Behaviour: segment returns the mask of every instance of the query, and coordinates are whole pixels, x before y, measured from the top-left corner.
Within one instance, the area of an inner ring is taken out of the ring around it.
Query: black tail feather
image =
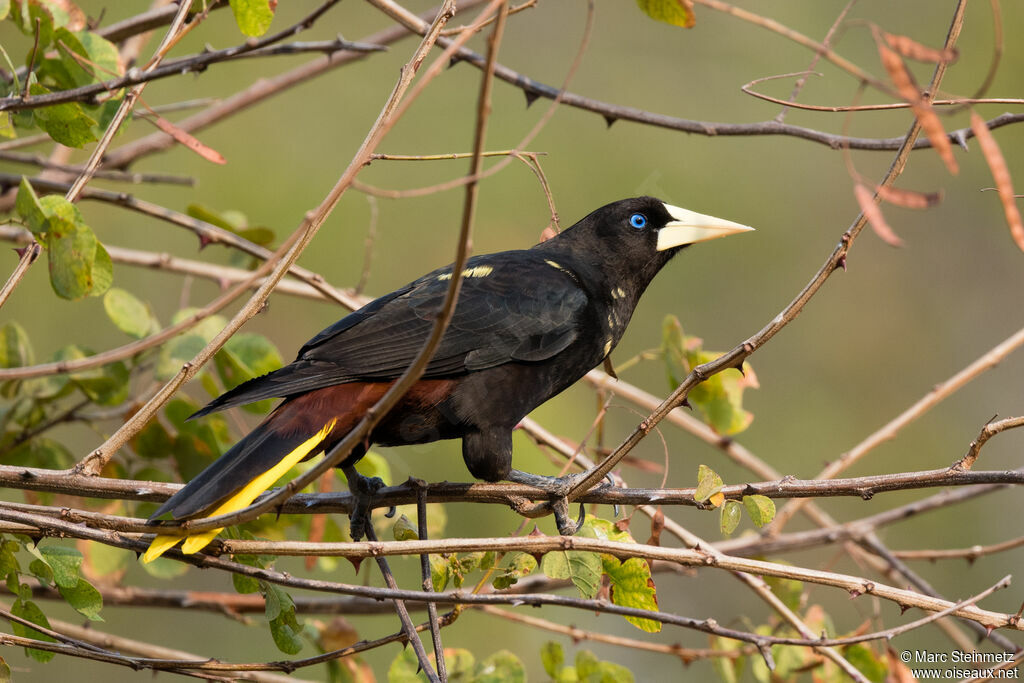
[[[258,426],[163,504],[148,520],[153,521],[169,512],[174,520],[191,518],[205,513],[215,505],[240,490],[257,477],[275,466],[288,454],[313,435],[302,431],[288,430],[284,433],[275,423],[275,418],[279,415],[280,409],[270,415]]]

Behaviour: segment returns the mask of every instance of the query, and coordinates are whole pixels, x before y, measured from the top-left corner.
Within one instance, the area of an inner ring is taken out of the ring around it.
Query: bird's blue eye
[[[642,229],[646,227],[647,223],[647,219],[644,215],[639,213],[635,213],[630,216],[629,221],[630,225],[634,228],[638,229]]]

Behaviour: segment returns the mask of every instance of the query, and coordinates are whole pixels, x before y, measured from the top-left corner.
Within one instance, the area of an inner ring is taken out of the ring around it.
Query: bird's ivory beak
[[[663,205],[673,219],[658,231],[656,249],[660,251],[693,243],[715,239],[737,233],[751,231],[751,227],[711,216],[705,215],[667,204]]]

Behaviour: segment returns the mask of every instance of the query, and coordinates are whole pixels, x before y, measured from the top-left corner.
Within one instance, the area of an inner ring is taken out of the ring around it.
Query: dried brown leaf
[[[957,174],[959,169],[958,164],[954,156],[951,143],[937,115],[929,102],[923,98],[903,60],[897,53],[880,40],[877,45],[881,61],[891,80],[900,94],[910,105],[923,130],[951,174]]]
[[[892,49],[905,57],[919,61],[928,62],[953,62],[958,56],[956,49],[937,49],[926,46],[905,35],[882,33],[885,40]]]
[[[941,191],[927,193],[887,186],[878,185],[874,188],[882,200],[894,205],[912,209],[924,209],[938,204],[942,198]]]
[[[909,668],[902,661],[896,651],[891,648],[887,648],[888,677],[887,680],[891,683],[916,683],[917,679]]]
[[[550,223],[542,232],[540,235],[539,242],[544,242],[554,237],[558,234],[554,227]]]
[[[982,152],[990,169],[1000,197],[1003,204],[1004,212],[1012,237],[1019,248],[1024,251],[1024,224],[1015,200],[1011,176],[1003,154],[982,117],[972,110],[971,119],[971,127],[977,138]]]
[[[658,506],[655,513],[651,519],[651,534],[647,544],[655,546],[660,546],[660,540],[661,534],[665,526],[665,517],[661,506]]]
[[[193,136],[164,118],[157,115],[153,114],[153,120],[156,126],[172,137],[178,142],[190,149],[208,161],[221,165],[226,164],[226,160],[220,153],[201,142]]]
[[[872,192],[864,185],[859,183],[854,186],[855,196],[860,207],[875,233],[885,242],[891,246],[898,247],[903,245],[902,241],[889,226],[885,220],[879,205],[875,203]]]

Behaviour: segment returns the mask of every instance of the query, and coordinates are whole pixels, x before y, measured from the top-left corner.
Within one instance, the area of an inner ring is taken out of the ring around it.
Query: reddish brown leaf
[[[887,680],[891,683],[916,683],[917,679],[912,672],[900,658],[899,654],[891,648],[887,648],[888,677]]]
[[[156,126],[172,137],[178,142],[195,152],[208,161],[218,164],[226,164],[226,160],[220,153],[204,144],[188,133],[160,116],[153,114],[153,120]]]
[[[923,98],[911,75],[899,54],[880,41],[877,45],[882,63],[901,96],[909,103],[923,130],[951,174],[957,174],[959,169],[952,150],[952,145],[937,115],[929,102]]]
[[[665,518],[661,506],[658,506],[656,510],[655,514],[652,518],[651,529],[651,535],[647,543],[649,545],[660,546],[660,537],[665,525]]]
[[[977,137],[981,149],[990,169],[1003,205],[1006,221],[1010,229],[1011,235],[1019,248],[1024,251],[1024,224],[1015,200],[1011,176],[1004,157],[999,147],[984,121],[977,113],[972,111],[971,118],[971,127]]]
[[[85,14],[75,3],[68,0],[46,0],[43,5],[53,5],[58,7],[68,14],[68,23],[63,26],[70,31],[80,31],[86,27],[87,23],[87,19]]]
[[[956,49],[937,49],[926,46],[914,40],[908,36],[888,33],[882,33],[887,44],[902,56],[919,61],[928,62],[953,62],[958,56]]]
[[[327,624],[317,629],[319,632],[319,643],[325,651],[339,650],[350,646],[359,641],[359,634],[355,628],[346,620],[342,617],[336,617]]]
[[[855,196],[860,207],[875,233],[885,242],[891,246],[900,247],[903,243],[886,222],[879,206],[875,203],[872,192],[865,186],[859,183],[854,186]]]
[[[942,191],[927,193],[909,190],[888,186],[879,185],[874,188],[882,200],[894,205],[912,209],[924,209],[938,204],[942,198]]]
[[[550,223],[542,232],[540,235],[539,242],[543,242],[555,237],[558,233]]]

